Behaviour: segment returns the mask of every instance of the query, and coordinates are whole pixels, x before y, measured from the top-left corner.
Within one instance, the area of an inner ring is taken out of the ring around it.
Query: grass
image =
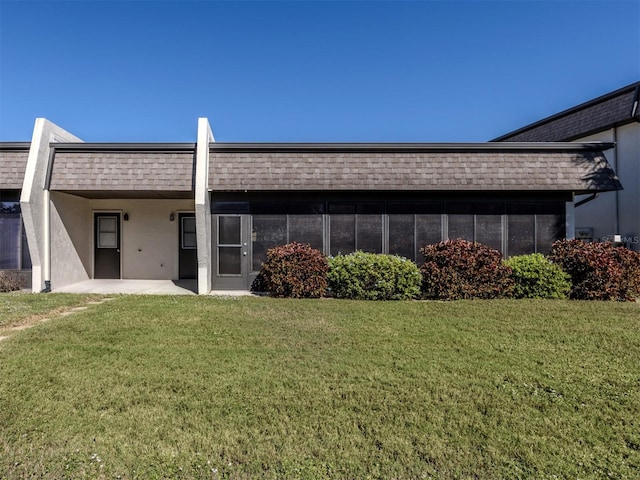
[[[94,295],[57,294],[53,295],[26,294],[19,292],[13,292],[11,293],[0,293],[0,330],[13,325],[19,325],[53,315],[59,312],[73,307],[80,306],[93,299],[98,298],[98,296]]]
[[[112,301],[18,333],[0,343],[0,478],[550,478],[637,478],[640,474],[640,308],[631,303],[547,301],[371,302],[325,300],[225,299],[194,297],[121,296]],[[0,302],[21,302],[20,296],[0,296]]]

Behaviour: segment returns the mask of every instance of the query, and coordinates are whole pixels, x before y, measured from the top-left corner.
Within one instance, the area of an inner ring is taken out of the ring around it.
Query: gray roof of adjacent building
[[[0,188],[7,189],[20,190],[23,185],[23,181],[28,157],[30,144],[13,142],[11,143],[5,142],[0,144]]]
[[[569,141],[586,137],[595,133],[619,126],[634,122],[640,122],[640,81],[629,85],[566,110],[496,138],[491,142],[554,142]]]

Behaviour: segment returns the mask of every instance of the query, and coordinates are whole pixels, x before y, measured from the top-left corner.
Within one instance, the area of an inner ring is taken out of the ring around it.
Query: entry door
[[[120,264],[121,260],[120,220],[120,213],[94,213],[95,242],[94,257],[94,278],[99,279],[121,279]]]
[[[251,257],[248,238],[250,217],[246,215],[213,215],[214,258],[213,289],[244,290],[249,290],[249,261]]]
[[[196,232],[196,225],[194,213],[179,213],[179,279],[193,279],[197,278],[197,255]]]

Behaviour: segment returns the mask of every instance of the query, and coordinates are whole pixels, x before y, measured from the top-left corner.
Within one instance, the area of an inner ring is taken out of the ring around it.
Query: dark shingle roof
[[[407,146],[387,146],[381,149],[352,146],[312,147],[286,144],[263,146],[212,144],[209,172],[209,185],[212,190],[239,191],[333,190],[460,191],[556,191],[589,192],[615,190],[621,187],[601,150],[603,146],[586,146],[582,144],[538,144],[534,145],[494,144],[471,145],[467,144]]]
[[[494,139],[493,142],[538,142],[569,141],[584,137],[600,131],[640,120],[640,108],[638,104],[640,88],[640,81],[625,87],[529,125]]]
[[[91,191],[95,192],[104,191],[189,192],[193,191],[195,157],[193,144],[183,145],[169,145],[155,144],[130,146],[116,145],[66,144],[61,146],[56,145],[50,184],[50,190],[72,191]]]
[[[5,143],[0,145],[0,189],[22,189],[24,177],[29,151],[29,143]]]

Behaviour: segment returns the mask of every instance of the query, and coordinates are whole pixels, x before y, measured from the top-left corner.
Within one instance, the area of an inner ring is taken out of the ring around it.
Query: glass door
[[[245,215],[213,215],[214,258],[213,289],[242,290],[248,290],[250,286],[248,283],[249,261],[251,257],[247,238],[249,230],[248,226],[249,216]]]

